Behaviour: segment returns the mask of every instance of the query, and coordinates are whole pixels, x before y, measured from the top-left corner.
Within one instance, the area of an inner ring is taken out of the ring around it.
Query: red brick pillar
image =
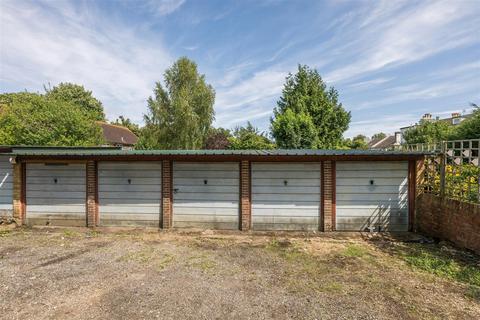
[[[26,212],[25,201],[25,192],[26,188],[25,183],[26,163],[17,163],[13,165],[13,218],[17,225],[24,225],[26,221],[25,210]]]
[[[335,230],[335,172],[335,161],[323,161],[322,164],[322,206],[323,210],[322,211],[323,231],[327,232]]]
[[[163,160],[162,163],[162,224],[162,228],[167,229],[172,228],[173,224],[173,214],[172,216],[173,196],[172,189],[173,185],[172,172],[172,161],[168,160]]]
[[[86,168],[87,174],[86,172],[87,184],[87,227],[96,227],[99,221],[98,204],[98,178],[97,161],[87,161]]]
[[[251,176],[250,161],[241,161],[240,168],[240,213],[241,213],[240,217],[241,219],[240,228],[242,231],[246,231],[250,230],[251,226]]]

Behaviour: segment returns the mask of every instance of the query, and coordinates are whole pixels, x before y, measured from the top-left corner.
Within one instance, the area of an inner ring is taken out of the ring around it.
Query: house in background
[[[130,130],[126,127],[121,126],[98,121],[98,123],[102,129],[104,139],[107,145],[110,146],[122,147],[124,149],[131,149],[135,145],[139,138]]]
[[[440,121],[445,122],[451,125],[455,126],[459,124],[466,119],[472,116],[472,114],[462,114],[458,112],[453,112],[449,118],[440,119],[440,117],[433,118],[431,113],[427,113],[423,115],[420,121],[421,122],[433,122]],[[401,143],[405,142],[404,138],[403,138],[406,131],[414,128],[418,126],[418,122],[417,124],[405,127],[400,128],[401,136]]]
[[[368,149],[377,150],[392,150],[398,148],[401,144],[401,132],[395,132],[395,134],[393,135],[387,135],[387,136],[383,138],[371,139],[368,143]]]

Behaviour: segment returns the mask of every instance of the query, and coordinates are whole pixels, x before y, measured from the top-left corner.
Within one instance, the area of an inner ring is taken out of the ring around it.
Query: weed
[[[124,261],[128,262],[129,261],[133,261],[138,263],[145,264],[149,262],[152,258],[153,257],[154,249],[150,247],[148,247],[141,250],[133,252],[128,253],[117,259],[117,261]]]
[[[96,230],[91,230],[87,232],[86,235],[87,239],[89,237],[97,237],[101,235],[101,232]]]
[[[10,235],[11,235],[11,230],[0,230],[0,237],[6,237]]]
[[[166,268],[170,263],[174,261],[174,256],[170,254],[165,254],[162,259],[161,258],[157,265],[157,269],[160,271]]]
[[[216,266],[215,262],[211,260],[207,257],[204,255],[200,255],[202,256],[193,256],[189,258],[189,262],[187,264],[191,267],[198,269],[199,269],[204,272],[206,272],[210,271],[216,267]]]
[[[403,247],[399,253],[402,257],[411,267],[422,270],[435,275],[480,287],[480,268],[472,262],[464,261],[451,252],[442,251],[436,246],[424,246],[414,244],[408,247]]]
[[[475,300],[480,301],[480,287],[478,286],[470,285],[466,293],[466,296],[470,298]]]
[[[342,255],[346,257],[356,257],[360,258],[366,256],[368,252],[368,251],[365,247],[355,244],[348,244],[341,254]]]
[[[80,234],[77,232],[72,230],[66,229],[67,230],[63,230],[63,236],[67,238],[71,238],[78,237]]]

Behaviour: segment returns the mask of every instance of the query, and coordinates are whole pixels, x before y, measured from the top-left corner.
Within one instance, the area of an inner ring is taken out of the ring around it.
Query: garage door
[[[9,160],[10,156],[0,156],[0,217],[5,216],[12,217],[13,204],[13,169],[12,165]]]
[[[194,227],[218,229],[239,229],[239,163],[196,163],[174,162],[173,169],[173,189],[174,187],[173,221],[174,227]]]
[[[99,224],[103,226],[146,226],[159,227],[161,215],[161,162],[99,162],[98,169]]]
[[[26,163],[26,223],[31,225],[86,226],[86,168],[85,164],[37,163]]]
[[[336,162],[336,230],[346,230],[363,231],[373,226],[377,230],[408,231],[408,162]]]
[[[252,163],[252,228],[256,230],[318,230],[320,219],[321,187],[321,163]]]

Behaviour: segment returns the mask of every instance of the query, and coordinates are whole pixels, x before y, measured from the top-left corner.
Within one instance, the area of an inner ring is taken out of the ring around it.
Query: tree
[[[380,140],[385,138],[386,136],[386,134],[382,132],[378,133],[377,133],[373,135],[372,135],[371,139],[374,140],[376,139]]]
[[[271,149],[275,149],[275,144],[269,140],[265,133],[261,132],[249,122],[248,122],[246,127],[238,127],[234,130],[233,135],[230,139],[230,149],[241,150]]]
[[[148,113],[144,116],[145,126],[140,137],[139,147],[149,149],[153,148],[172,149],[198,149],[203,147],[209,131],[211,124],[214,119],[214,108],[215,92],[211,85],[206,83],[205,76],[198,73],[196,63],[184,57],[176,61],[173,66],[164,73],[165,88],[157,81],[154,91],[154,96],[148,98]]]
[[[91,91],[87,91],[83,86],[71,83],[61,83],[58,85],[51,88],[53,89],[45,87],[45,96],[49,99],[54,99],[59,101],[63,101],[71,103],[79,108],[89,117],[94,120],[105,121],[105,116],[102,104],[99,100],[94,97]]]
[[[338,93],[333,87],[327,88],[317,70],[313,70],[304,65],[299,65],[296,75],[288,74],[281,98],[277,103],[271,123],[272,134],[280,148],[305,148],[313,149],[324,148],[334,148],[342,144],[342,135],[347,130],[351,117],[350,112],[346,112],[338,99]]]
[[[57,146],[89,146],[100,145],[103,141],[101,129],[97,124],[75,105],[69,102],[38,94],[24,92],[22,93],[12,93],[0,95],[0,140],[0,145],[34,145]]]
[[[471,105],[474,109],[472,116],[466,119],[459,124],[456,128],[454,135],[454,139],[462,140],[471,139],[480,139],[480,107],[472,102]]]
[[[442,121],[428,121],[421,120],[419,124],[412,128],[405,131],[404,135],[404,139],[407,144],[428,143],[433,143],[449,139],[452,135],[455,129],[449,123]]]
[[[218,149],[222,150],[225,149],[229,149],[230,145],[231,144],[229,139],[232,137],[230,130],[222,128],[211,128],[207,137],[204,148],[207,149]]]
[[[358,134],[360,135],[355,136],[352,140],[351,148],[354,149],[364,149],[362,150],[368,149],[367,137],[364,135]]]
[[[133,122],[128,118],[125,118],[125,117],[121,115],[116,120],[111,122],[111,124],[122,126],[127,128],[131,131],[136,135],[139,136],[140,134],[141,129],[140,129],[139,125]]]

